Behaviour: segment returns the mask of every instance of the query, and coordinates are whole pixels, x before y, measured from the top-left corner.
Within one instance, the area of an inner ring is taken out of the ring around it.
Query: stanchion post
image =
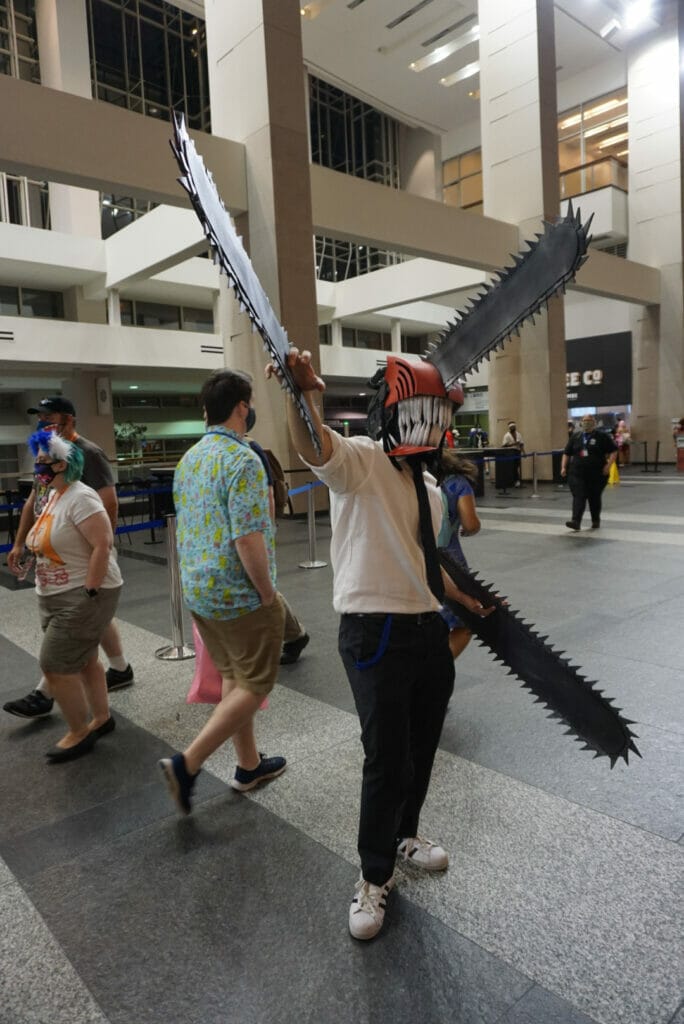
[[[195,651],[193,645],[184,643],[183,636],[183,615],[182,596],[176,534],[176,516],[172,514],[166,516],[167,536],[167,556],[169,572],[170,592],[171,627],[172,641],[171,645],[160,648],[154,653],[159,660],[185,660],[195,657]]]
[[[643,441],[644,451],[644,467],[641,472],[646,474],[648,471],[648,450],[647,441]]]
[[[314,493],[314,487],[310,484],[307,496],[307,519],[309,546],[309,560],[299,563],[299,567],[307,569],[325,567],[327,563],[316,558],[315,508]]]
[[[660,440],[656,440],[656,445],[655,457],[654,461],[653,472],[657,474],[661,472],[659,468],[659,458],[660,444]]]
[[[532,460],[533,491],[531,498],[539,498],[538,489],[537,466],[536,457],[538,453],[534,452],[531,454]]]
[[[154,493],[152,487],[148,492],[148,514],[151,522],[155,522],[157,518],[156,509],[156,494]],[[145,545],[152,545],[162,543],[162,541],[156,537],[155,528],[153,525],[150,529],[150,539],[144,542]]]

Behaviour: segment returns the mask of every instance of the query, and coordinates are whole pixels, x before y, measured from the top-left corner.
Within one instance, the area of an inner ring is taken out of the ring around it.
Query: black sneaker
[[[592,522],[592,529],[599,529],[601,524],[600,525],[600,520],[595,520],[593,521]]]
[[[121,671],[111,667],[107,669],[106,676],[107,690],[111,692],[127,687],[133,684],[134,680],[134,674],[131,666],[129,663],[125,670]]]
[[[268,758],[260,753],[260,764],[253,770],[249,771],[238,766],[236,770],[235,775],[230,784],[234,789],[243,792],[253,789],[262,782],[278,776],[284,772],[286,767],[286,758],[278,756]]]
[[[187,770],[183,754],[177,753],[170,758],[161,759],[158,763],[167,783],[170,792],[180,811],[187,815],[191,813],[191,801],[192,791],[199,772],[192,776]]]
[[[17,717],[29,719],[35,719],[47,716],[51,714],[54,702],[52,698],[46,696],[38,690],[34,690],[25,697],[17,700],[7,702],[3,706],[4,711]]]
[[[574,531],[580,531],[580,524],[575,521],[571,520],[565,523],[566,527]]]
[[[291,664],[297,661],[304,648],[308,645],[310,638],[305,631],[301,636],[292,641],[283,643],[280,664]]]

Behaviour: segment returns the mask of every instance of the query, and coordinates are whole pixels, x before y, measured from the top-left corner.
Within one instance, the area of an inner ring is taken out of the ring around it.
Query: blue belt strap
[[[377,664],[384,655],[387,649],[393,618],[392,614],[387,614],[379,644],[377,649],[373,656],[365,661],[356,661],[355,666],[358,670],[363,671]]]

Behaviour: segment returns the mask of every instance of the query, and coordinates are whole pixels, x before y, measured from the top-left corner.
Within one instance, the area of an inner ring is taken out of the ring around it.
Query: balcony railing
[[[618,158],[610,156],[594,162],[588,163],[563,171],[560,175],[560,183],[561,199],[571,198],[609,186],[613,186],[625,192],[628,192],[628,171],[627,164]]]

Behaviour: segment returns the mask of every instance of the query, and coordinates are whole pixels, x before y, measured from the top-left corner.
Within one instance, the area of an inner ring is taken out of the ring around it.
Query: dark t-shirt
[[[106,455],[100,447],[85,438],[79,436],[74,439],[74,443],[84,454],[84,466],[81,478],[82,482],[96,491],[106,487],[114,485],[114,476]]]
[[[588,433],[580,430],[576,432],[569,438],[565,450],[565,454],[571,457],[570,471],[577,473],[602,473],[606,460],[606,456],[618,450],[611,436],[598,430]]]

